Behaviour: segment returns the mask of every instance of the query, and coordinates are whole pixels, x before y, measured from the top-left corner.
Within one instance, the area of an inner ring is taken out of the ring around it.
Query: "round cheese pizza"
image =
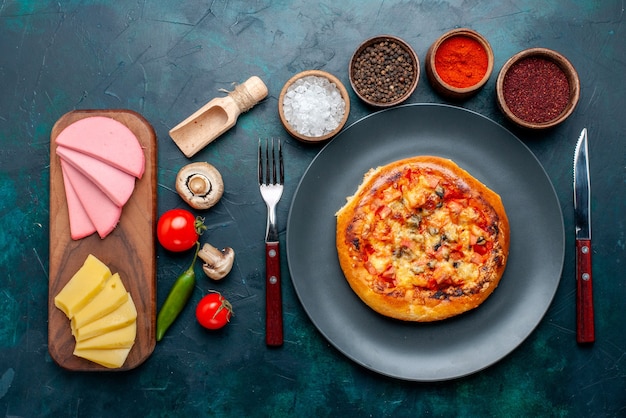
[[[347,202],[337,213],[336,246],[341,267],[351,288],[372,309],[385,316],[407,321],[427,322],[440,320],[460,314],[479,306],[497,287],[505,268],[509,249],[509,223],[500,197],[450,160],[431,156],[416,156],[388,164],[369,171],[354,195],[347,198]]]

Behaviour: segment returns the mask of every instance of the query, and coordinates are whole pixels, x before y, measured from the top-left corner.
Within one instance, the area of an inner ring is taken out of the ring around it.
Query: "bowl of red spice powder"
[[[381,35],[368,39],[358,46],[349,63],[349,77],[352,88],[360,99],[371,106],[380,107],[389,107],[402,103],[413,93],[417,86],[420,73],[420,68],[418,56],[410,45],[400,38],[389,35]]]
[[[544,129],[553,127],[564,121],[574,110],[579,100],[580,94],[580,83],[578,75],[573,65],[562,55],[555,51],[545,48],[530,48],[517,53],[506,62],[500,71],[496,84],[497,101],[501,110],[510,121],[521,127],[531,129]]]
[[[465,28],[450,30],[438,38],[430,47],[426,56],[426,72],[430,83],[439,94],[447,98],[455,100],[467,99],[481,89],[487,82],[492,72],[494,63],[494,54],[489,42],[480,34],[473,30]]]

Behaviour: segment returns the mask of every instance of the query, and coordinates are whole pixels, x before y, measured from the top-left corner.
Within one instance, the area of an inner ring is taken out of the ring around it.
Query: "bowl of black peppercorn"
[[[409,44],[400,38],[390,35],[380,35],[364,41],[355,51],[350,61],[349,68],[349,79],[352,87],[359,98],[369,105],[377,107],[390,107],[404,102],[413,93],[417,86],[420,73],[420,66],[418,56]]]

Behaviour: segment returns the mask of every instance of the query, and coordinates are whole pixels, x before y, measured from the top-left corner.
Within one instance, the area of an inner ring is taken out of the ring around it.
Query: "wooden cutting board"
[[[66,114],[59,119],[52,129],[50,147],[50,242],[48,316],[48,347],[53,360],[65,369],[80,371],[132,370],[146,360],[155,348],[156,296],[155,226],[157,213],[156,185],[157,169],[157,144],[156,135],[151,125],[138,113],[127,110],[76,110]],[[119,224],[104,240],[96,233],[77,241],[71,240],[67,205],[59,157],[56,154],[56,138],[63,129],[75,121],[92,116],[106,116],[125,124],[138,138],[145,154],[145,171],[141,179],[137,180],[132,196],[123,208]],[[54,306],[54,298],[81,266],[90,252],[108,266],[112,273],[119,273],[126,288],[131,294],[138,312],[136,341],[124,365],[118,369],[109,369],[73,355],[75,340],[71,333],[69,321],[63,312]]]

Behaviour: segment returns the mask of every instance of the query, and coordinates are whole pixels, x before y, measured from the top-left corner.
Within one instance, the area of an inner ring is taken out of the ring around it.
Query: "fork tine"
[[[269,178],[268,181],[271,184],[276,184],[276,158],[274,155],[274,138],[272,138],[272,177]],[[269,160],[267,160],[268,165],[269,164]]]
[[[262,147],[261,140],[259,137],[258,146],[258,180],[260,185],[263,184],[263,168]]]
[[[276,140],[272,138],[265,141],[265,148],[263,145],[261,138],[259,138],[258,153],[258,176],[260,185],[280,185],[284,184],[284,166],[282,146],[280,139]],[[277,145],[278,150],[276,150],[276,141]],[[271,150],[270,147],[270,141],[271,143]]]
[[[265,154],[265,158],[266,174],[264,184],[270,184],[271,180],[271,171],[269,155],[269,141],[266,141]]]
[[[280,175],[279,184],[284,184],[284,166],[283,159],[282,144],[280,140],[278,142],[279,163],[279,167]]]

